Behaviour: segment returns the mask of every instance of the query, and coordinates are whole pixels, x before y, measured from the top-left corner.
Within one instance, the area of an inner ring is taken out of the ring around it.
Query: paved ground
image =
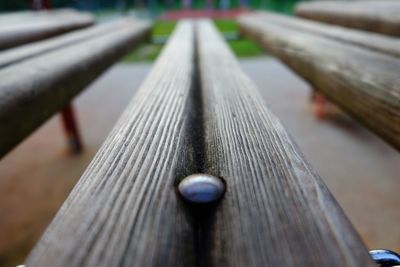
[[[382,247],[400,251],[400,211],[399,207],[400,183],[400,157],[398,153],[373,135],[337,110],[333,110],[327,120],[319,121],[314,118],[308,99],[309,88],[286,68],[276,61],[269,58],[241,61],[244,69],[258,85],[263,96],[273,112],[278,115],[288,130],[298,143],[306,156],[328,185],[370,248]],[[0,161],[0,266],[14,266],[18,263],[22,263],[25,256],[45,228],[84,170],[149,70],[151,65],[146,64],[118,65],[109,71],[78,98],[76,105],[86,149],[82,155],[74,157],[68,156],[58,115],[54,117],[13,151]]]

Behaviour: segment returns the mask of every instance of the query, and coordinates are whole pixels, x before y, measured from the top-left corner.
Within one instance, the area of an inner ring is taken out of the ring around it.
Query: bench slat
[[[234,57],[209,21],[198,22],[195,27],[187,21],[180,23],[154,68],[57,215],[28,259],[26,266],[279,266],[374,266],[366,249],[326,187],[304,159],[275,116],[264,106],[253,83],[243,74]],[[223,177],[227,183],[227,193],[217,206],[198,208],[184,204],[175,192],[177,183],[187,175],[200,171]]]
[[[153,69],[82,177],[40,241],[27,260],[27,266],[64,266],[68,267],[83,266],[193,266],[193,232],[175,191],[176,179],[196,171],[191,160],[193,151],[187,144],[191,141],[186,139],[192,132],[189,122],[194,107],[192,101],[194,66],[193,26],[188,22],[181,21]]]
[[[240,20],[247,21],[260,21],[262,20],[266,23],[275,23],[292,28],[313,33],[337,40],[353,44],[377,51],[395,56],[400,58],[400,38],[393,37],[375,33],[346,28],[340,26],[330,25],[325,23],[321,23],[309,20],[287,16],[284,16],[268,12],[255,12],[248,15],[244,15],[240,17]]]
[[[118,25],[108,34],[50,52],[7,67],[0,70],[0,151],[0,157],[10,150],[52,115],[66,105],[91,82],[116,61],[144,39],[150,30],[150,24],[137,22],[122,28]]]
[[[374,266],[364,245],[320,178],[307,163],[276,117],[266,108],[255,86],[241,70],[238,63],[220,36],[210,22],[204,21],[198,27],[199,50],[201,81],[203,91],[206,153],[206,166],[211,174],[225,178],[227,185],[227,191],[217,210],[211,225],[212,237],[210,260],[213,266]]]
[[[296,15],[302,17],[325,22],[363,30],[396,36],[400,36],[400,2],[396,0],[382,0],[380,1],[322,1],[306,2],[298,4],[295,9]]]
[[[1,13],[0,18],[0,25],[4,25],[7,23],[12,23],[13,25],[18,24],[26,24],[28,20],[40,21],[44,21],[49,20],[49,18],[70,16],[78,14],[82,14],[82,12],[78,12],[77,10],[68,8],[59,8],[55,9],[27,10],[7,13]]]
[[[77,29],[86,27],[91,25],[95,22],[93,16],[88,13],[77,12],[72,10],[55,10],[53,11],[31,12],[24,12],[13,14],[8,14],[0,16],[0,50],[1,50],[36,41],[51,37],[60,34]]]
[[[314,34],[300,31],[272,23],[239,20],[241,31],[251,37],[255,37],[267,51],[279,58],[323,94],[346,111],[355,118],[396,148],[400,150],[400,59],[352,45],[325,38]]]
[[[27,59],[32,57],[36,57],[40,55],[57,49],[93,38],[97,36],[106,34],[119,28],[128,27],[132,26],[132,20],[128,19],[121,19],[114,22],[108,23],[104,23],[91,27],[86,28],[81,30],[78,30],[58,36],[40,41],[19,46],[15,48],[9,49],[0,53],[0,68],[8,66]]]

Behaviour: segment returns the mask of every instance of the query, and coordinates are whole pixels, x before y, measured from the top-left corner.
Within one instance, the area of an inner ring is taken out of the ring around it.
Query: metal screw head
[[[392,251],[384,249],[379,249],[377,250],[373,250],[369,251],[369,253],[375,262],[379,264],[379,266],[383,267],[396,266],[400,265],[400,255]]]
[[[179,183],[178,190],[182,197],[186,200],[190,202],[197,203],[210,203],[215,201],[222,197],[225,192],[225,184],[220,178],[206,174],[193,174],[185,178]]]

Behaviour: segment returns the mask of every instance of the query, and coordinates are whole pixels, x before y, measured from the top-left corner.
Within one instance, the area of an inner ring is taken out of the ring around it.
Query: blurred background
[[[275,10],[283,12],[291,12],[295,3],[299,0],[71,0],[32,0],[28,1],[24,0],[0,0],[0,11],[13,11],[26,9],[37,8],[42,5],[45,8],[63,8],[67,7],[94,12],[104,13],[127,12],[131,10],[147,12],[152,12],[152,14],[157,15],[170,10],[195,9],[195,10],[214,9],[226,10],[240,8],[245,8],[266,9]]]
[[[128,54],[93,83],[74,101],[78,123],[84,145],[83,154],[71,155],[66,144],[59,114],[55,115],[33,134],[0,160],[0,267],[13,266],[23,263],[26,256],[45,229],[107,136],[116,121],[140,86],[175,27],[179,19],[206,17],[211,18],[240,62],[243,69],[257,85],[267,105],[279,118],[298,144],[306,157],[325,181],[370,249],[382,247],[400,251],[400,212],[398,208],[400,192],[400,158],[398,152],[348,116],[332,103],[328,103],[324,119],[315,115],[315,106],[310,100],[311,87],[278,60],[262,50],[258,44],[240,35],[235,19],[238,15],[255,10],[266,10],[291,15],[298,0],[87,0],[0,0],[0,14],[28,10],[70,8],[92,13],[98,23],[114,20],[122,16],[152,21],[151,38]]]

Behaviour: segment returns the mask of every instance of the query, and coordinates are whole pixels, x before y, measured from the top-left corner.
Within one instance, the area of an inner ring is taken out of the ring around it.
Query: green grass
[[[175,21],[155,21],[152,28],[152,36],[170,36],[173,31],[175,27],[177,22]]]
[[[214,20],[214,23],[217,28],[221,33],[238,32],[238,26],[235,20],[221,19],[217,20]]]
[[[228,41],[228,44],[231,49],[237,57],[242,58],[253,57],[260,56],[263,54],[263,50],[257,44],[252,41],[247,39],[242,38],[238,40],[236,40]]]
[[[122,61],[128,63],[133,62],[154,61],[158,56],[164,45],[159,40],[167,39],[172,33],[176,25],[176,21],[156,21],[153,25],[151,33],[151,42],[142,45],[126,56]],[[240,37],[238,26],[235,20],[223,19],[223,20],[214,20],[215,25],[220,32],[228,38],[227,44],[238,58],[243,58],[261,56],[263,52],[259,45],[252,41],[241,36]]]
[[[122,59],[122,62],[128,63],[141,62],[151,62],[155,60],[157,58],[161,51],[163,47],[163,45],[154,44],[148,43],[149,44],[144,44],[135,49],[135,50],[126,56]]]
[[[155,60],[158,56],[163,48],[163,44],[157,43],[156,39],[167,39],[172,33],[176,25],[176,21],[157,21],[153,23],[151,31],[151,42],[146,43],[133,50],[133,51],[121,60],[126,63],[143,62],[151,62]]]
[[[219,20],[214,20],[214,23],[217,29],[223,34],[227,34],[237,36],[237,38],[232,38],[227,41],[228,45],[237,57],[242,58],[259,56],[263,54],[263,51],[258,44],[244,37],[239,35],[239,28],[236,21],[227,19],[223,19]]]

